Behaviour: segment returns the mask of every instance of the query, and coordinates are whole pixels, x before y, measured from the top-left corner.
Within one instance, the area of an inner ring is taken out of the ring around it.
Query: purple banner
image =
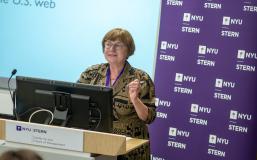
[[[208,0],[197,0],[193,1],[179,0],[162,0],[160,24],[157,55],[156,59],[155,78],[156,93],[157,117],[154,123],[150,125],[151,155],[151,160],[184,160],[188,159],[195,160],[201,159],[208,160],[252,160],[256,159],[257,137],[256,117],[257,113],[257,10],[257,0],[230,1]]]

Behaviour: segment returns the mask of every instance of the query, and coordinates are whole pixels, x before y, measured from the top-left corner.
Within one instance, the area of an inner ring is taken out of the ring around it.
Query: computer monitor
[[[112,97],[112,88],[101,86],[86,85],[86,84],[68,82],[27,77],[17,76],[16,79],[16,115],[18,120],[30,122],[47,124],[54,125],[98,131],[103,132],[107,132],[111,133],[112,131],[113,120],[112,109],[113,102]]]

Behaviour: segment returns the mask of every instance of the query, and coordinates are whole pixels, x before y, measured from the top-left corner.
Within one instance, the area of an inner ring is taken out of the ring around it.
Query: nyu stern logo
[[[233,25],[242,25],[243,24],[243,20],[242,19],[238,19],[225,16],[223,16],[223,18],[222,25],[226,26]]]
[[[183,17],[183,21],[186,22],[194,21],[198,21],[202,22],[204,18],[203,16],[195,15],[194,15],[190,13],[184,13]]]
[[[196,77],[192,76],[188,76],[181,73],[176,73],[175,77],[175,81],[177,82],[181,82],[186,81],[187,82],[191,82],[195,83],[196,81]]]
[[[155,98],[155,106],[158,107],[158,106],[169,107],[171,106],[171,102],[166,100],[158,99],[160,98]]]
[[[220,88],[226,87],[229,88],[235,88],[235,82],[224,81],[223,79],[216,79],[215,86],[215,87]]]
[[[212,144],[221,144],[228,145],[229,144],[229,140],[227,139],[218,137],[215,135],[210,134],[209,137],[209,143]]]
[[[217,48],[210,48],[206,46],[202,45],[199,45],[198,52],[200,54],[204,54],[202,55],[208,54],[212,54],[217,55],[219,51]]]
[[[34,128],[25,127],[18,125],[16,125],[16,131],[22,132],[23,131],[37,133],[41,133],[46,134],[47,132],[47,130],[39,129],[36,128],[32,129]]]
[[[211,108],[203,107],[202,107],[197,104],[191,104],[191,112],[194,113],[200,113],[198,112],[206,113],[210,114],[211,112]]]
[[[178,50],[178,46],[179,48],[178,44],[174,43],[169,43],[166,41],[162,41],[161,44],[161,49],[164,50],[169,49]]]
[[[248,59],[256,59],[257,61],[257,54],[255,53],[247,52],[244,50],[238,50],[237,57],[238,59],[242,59],[242,60],[247,58]]]
[[[176,137],[176,136],[187,137],[187,139],[190,135],[190,132],[185,131],[177,129],[177,128],[170,127],[169,130],[169,136]]]
[[[19,126],[20,125],[16,125],[16,131],[26,131],[31,132],[33,130],[31,128]]]
[[[250,121],[252,117],[250,114],[239,113],[238,111],[232,110],[230,112],[230,119],[235,120],[241,119],[244,120],[249,120]]]

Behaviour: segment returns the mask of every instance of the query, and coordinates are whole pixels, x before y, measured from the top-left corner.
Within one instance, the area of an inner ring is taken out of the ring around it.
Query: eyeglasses
[[[125,46],[123,43],[119,42],[115,43],[110,41],[107,41],[107,43],[106,41],[104,45],[106,49],[111,49],[112,48],[118,50],[120,50],[124,48]]]

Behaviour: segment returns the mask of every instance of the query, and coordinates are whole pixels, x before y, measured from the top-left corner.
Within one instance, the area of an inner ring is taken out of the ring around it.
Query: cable
[[[101,114],[101,112],[99,108],[93,108],[96,109],[99,113],[99,119],[100,119],[98,123],[95,128],[96,130],[98,128],[102,119]]]
[[[41,107],[34,107],[32,108],[31,108],[22,113],[18,115],[19,117],[23,116],[31,111],[36,109],[40,110],[41,109],[45,109]]]
[[[51,117],[51,121],[48,123],[51,124],[54,118],[54,117],[53,113],[49,110],[45,109],[41,109],[36,111],[35,111],[30,115],[29,120],[29,124],[31,122],[31,118],[37,113],[42,112],[46,112],[50,113]],[[38,108],[40,108],[39,106]]]
[[[12,95],[11,91],[10,84],[11,79],[17,72],[17,70],[15,69],[13,69],[11,75],[8,80],[8,88],[13,104],[13,114],[16,120],[17,119],[18,120],[17,114],[16,110],[15,105],[14,95],[13,94],[16,92],[14,91]]]
[[[15,117],[15,118],[18,122],[20,119],[20,118],[17,112],[16,102],[16,92],[14,92],[15,94],[14,93],[15,96],[13,97],[14,101],[12,102],[14,102],[13,107],[13,113]]]
[[[95,128],[92,128],[92,130],[96,130],[99,126],[102,119],[101,112],[99,108],[90,108],[91,110],[96,110],[99,113],[99,118],[96,118],[100,120],[98,122],[97,125],[95,126]],[[95,119],[95,118],[92,118],[92,119]],[[91,117],[90,117],[91,118]]]

